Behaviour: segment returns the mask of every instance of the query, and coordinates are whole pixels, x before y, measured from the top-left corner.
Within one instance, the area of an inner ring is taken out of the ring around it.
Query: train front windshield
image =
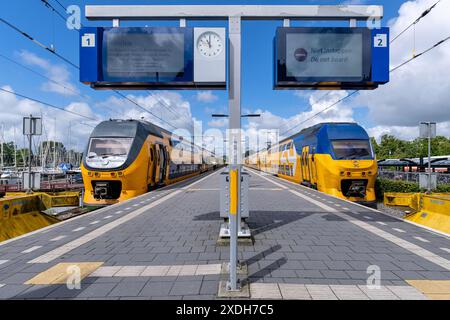
[[[92,138],[90,142],[88,153],[88,157],[92,157],[99,156],[97,157],[114,156],[127,156],[132,144],[133,138]]]
[[[335,157],[337,160],[360,159],[362,160],[367,159],[373,159],[373,154],[371,146],[369,140],[332,140],[332,145]]]

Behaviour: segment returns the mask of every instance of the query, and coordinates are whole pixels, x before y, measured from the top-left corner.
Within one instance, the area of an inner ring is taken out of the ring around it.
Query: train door
[[[310,165],[311,171],[311,183],[315,185],[317,189],[317,169],[315,155],[315,146],[311,146],[311,161]]]
[[[164,176],[166,164],[166,157],[165,150],[164,146],[160,145],[159,146],[159,159],[158,157],[159,163],[159,177],[158,181],[161,185],[164,181]]]
[[[160,152],[161,152],[159,144],[155,144],[154,147],[155,152],[154,163],[154,180],[155,184],[158,184],[160,180],[160,158]]]
[[[309,146],[304,146],[303,149],[302,153],[303,165],[302,169],[303,179],[304,182],[309,182],[310,180],[310,173],[308,160],[309,154]]]
[[[156,174],[155,152],[155,145],[150,145],[149,154],[149,163],[148,172],[150,183],[148,184],[154,184],[156,180],[155,174]]]

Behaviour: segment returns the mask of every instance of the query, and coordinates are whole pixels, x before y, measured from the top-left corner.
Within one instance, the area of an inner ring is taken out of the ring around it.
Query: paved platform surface
[[[99,210],[38,231],[20,238],[0,244],[0,299],[217,299],[219,281],[228,277],[221,273],[221,264],[229,260],[229,246],[216,245],[221,221],[219,217],[219,170],[178,184],[154,191],[126,202]],[[248,170],[250,174],[250,217],[248,221],[254,238],[254,245],[239,246],[239,259],[247,265],[248,273],[239,277],[249,279],[251,299],[450,299],[450,239],[370,209],[317,192],[264,173]]]

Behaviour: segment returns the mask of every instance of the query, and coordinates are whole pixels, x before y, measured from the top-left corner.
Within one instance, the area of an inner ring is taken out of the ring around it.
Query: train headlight
[[[100,173],[99,172],[95,172],[94,176],[96,177],[100,177]]]
[[[350,176],[351,174],[352,173],[348,171],[347,174],[347,176]]]
[[[115,172],[111,172],[111,177],[116,177],[116,173]]]
[[[342,176],[344,176],[344,171],[341,171],[340,174]]]

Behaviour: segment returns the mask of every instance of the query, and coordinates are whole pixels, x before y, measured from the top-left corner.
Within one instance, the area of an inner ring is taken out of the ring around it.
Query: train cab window
[[[331,142],[333,149],[334,155],[337,160],[348,159],[373,159],[373,155],[369,140],[334,140]]]
[[[314,163],[315,150],[315,146],[312,146],[310,147],[311,151],[311,159]]]
[[[127,156],[130,150],[133,138],[91,138],[88,151],[88,158],[90,157],[103,156],[101,157],[110,156]]]
[[[154,161],[154,150],[152,149],[150,149],[150,160],[153,161]]]

